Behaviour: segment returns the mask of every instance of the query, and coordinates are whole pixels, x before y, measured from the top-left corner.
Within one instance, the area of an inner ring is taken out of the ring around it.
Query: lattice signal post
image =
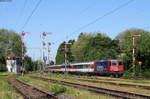
[[[42,45],[42,55],[44,64],[46,64],[46,61],[47,59],[45,55],[45,51],[46,47],[45,48],[46,45],[45,40],[46,36],[52,34],[52,32],[43,32],[41,37]],[[44,71],[44,67],[43,65],[43,69]]]
[[[48,43],[48,57],[47,55],[48,59],[48,63],[50,67],[51,63],[50,65],[51,62],[50,57],[50,50],[51,52],[50,47],[51,45],[55,43],[49,42]]]
[[[25,34],[31,34],[31,32],[23,32],[25,31],[21,32],[20,39],[21,37],[21,42],[22,54],[22,68],[24,72],[26,69],[23,62],[24,60],[24,45],[23,47],[24,43],[24,38]],[[22,73],[23,73],[23,72],[22,71]]]

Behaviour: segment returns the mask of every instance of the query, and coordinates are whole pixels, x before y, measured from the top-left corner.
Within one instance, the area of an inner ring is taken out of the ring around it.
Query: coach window
[[[85,64],[84,63],[83,68],[88,68],[88,66],[89,65]]]
[[[82,65],[78,65],[78,69],[81,69],[83,66]]]

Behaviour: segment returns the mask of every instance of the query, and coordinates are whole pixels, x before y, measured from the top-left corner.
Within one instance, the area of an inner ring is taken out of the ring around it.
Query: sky
[[[51,59],[54,60],[56,55],[59,44],[65,41],[72,39],[76,40],[81,32],[91,33],[94,32],[100,32],[106,34],[113,39],[120,33],[127,29],[134,28],[139,28],[144,29],[150,31],[150,19],[149,21],[150,15],[150,0],[41,0],[38,7],[35,9],[36,6],[40,0],[0,0],[0,29],[5,29],[12,30],[18,33],[20,33],[23,31],[27,32],[31,32],[31,34],[25,35],[24,41],[27,48],[27,55],[31,56],[34,60],[41,59],[41,40],[40,35],[44,32],[52,32],[52,34],[46,36],[45,41],[54,43],[51,47]],[[95,20],[95,22],[84,28],[80,29],[82,27],[94,21]],[[121,8],[113,12],[111,11],[121,6]],[[130,1],[129,5],[123,6],[122,5]],[[100,17],[103,17],[97,21],[96,19]],[[25,24],[28,18],[29,18],[28,22],[25,26]],[[34,9],[36,10],[33,12]]]

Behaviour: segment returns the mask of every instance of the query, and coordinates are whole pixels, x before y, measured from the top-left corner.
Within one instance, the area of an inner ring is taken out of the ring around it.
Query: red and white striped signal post
[[[44,64],[46,64],[47,58],[45,55],[45,48],[46,50],[45,46],[46,46],[45,40],[46,36],[52,34],[52,32],[43,32],[41,37],[42,43],[42,55]],[[43,69],[44,71],[44,66],[42,67]]]
[[[131,35],[132,39],[132,58],[133,62],[132,62],[134,70],[134,74],[135,74],[136,68],[135,69],[136,61],[136,56],[135,51],[136,47],[135,40],[136,42],[136,37],[141,37],[143,35],[139,34],[133,34]]]
[[[24,43],[24,38],[25,34],[30,34],[32,32],[26,32],[22,31],[24,32],[21,32],[20,38],[21,36],[21,42],[22,54],[22,68],[21,72],[22,70],[22,76],[23,74],[26,69],[23,63],[24,59],[24,45],[23,47]]]

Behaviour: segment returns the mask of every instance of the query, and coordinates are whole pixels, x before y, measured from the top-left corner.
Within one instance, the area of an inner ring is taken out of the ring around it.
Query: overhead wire
[[[36,10],[39,6],[42,0],[39,0],[35,7],[34,8],[31,13],[28,17],[21,29],[22,31],[28,23],[31,18]]]
[[[26,7],[27,3],[28,0],[24,0],[23,5],[20,11],[20,14],[19,14],[15,24],[14,26],[16,29],[16,27],[20,21],[23,15],[25,7]]]
[[[119,6],[112,10],[110,10],[110,11],[105,13],[104,15],[100,16],[94,20],[90,22],[89,23],[82,26],[77,29],[65,37],[66,38],[67,38],[72,35],[81,30],[93,24],[107,16],[117,11],[126,6],[134,1],[135,0],[129,0],[129,1]]]
[[[91,4],[82,10],[81,11],[79,14],[82,14],[92,8],[97,2],[96,1],[92,1]]]

